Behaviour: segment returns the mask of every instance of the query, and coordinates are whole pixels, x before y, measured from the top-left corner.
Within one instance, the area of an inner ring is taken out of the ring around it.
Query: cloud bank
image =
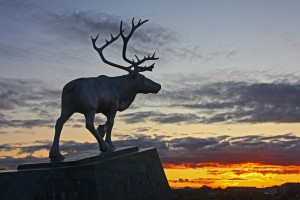
[[[169,168],[177,167],[197,168],[213,166],[240,164],[251,162],[252,163],[258,163],[266,165],[277,165],[281,166],[300,165],[300,138],[292,134],[283,134],[274,136],[263,136],[255,135],[241,136],[237,137],[224,135],[216,137],[201,138],[197,137],[186,137],[170,139],[168,137],[156,135],[151,136],[147,135],[123,135],[122,139],[114,141],[115,146],[119,147],[138,146],[139,148],[148,147],[156,147],[165,168]],[[2,157],[0,161],[2,168],[14,168],[16,165],[36,159],[33,155],[38,151],[50,149],[51,141],[35,141],[36,145],[16,144],[4,144],[0,146],[0,151],[5,152],[15,151],[27,156],[22,158]],[[61,151],[68,153],[72,153],[92,149],[98,149],[97,143],[80,143],[73,141],[61,141]],[[296,173],[296,171],[284,171],[287,173]],[[237,170],[236,174],[245,172]],[[210,173],[219,173],[211,171]]]
[[[281,82],[261,83],[254,83],[234,81],[199,83],[195,82],[187,84],[182,84],[180,88],[175,85],[166,86],[159,94],[153,95],[139,95],[129,110],[123,113],[119,113],[116,120],[120,120],[129,124],[151,122],[159,124],[177,124],[181,125],[192,124],[235,123],[264,123],[268,122],[277,123],[295,123],[300,122],[300,84],[296,83]],[[41,126],[49,127],[53,126],[57,117],[59,116],[61,91],[56,89],[52,88],[41,80],[33,79],[14,79],[0,78],[0,127],[18,127],[29,128]],[[76,119],[74,126],[78,127],[85,124],[82,119]],[[160,109],[153,110],[157,105]],[[24,116],[23,118],[15,116]],[[139,110],[143,107],[143,111]]]
[[[252,83],[236,81],[226,81],[224,82],[216,82],[200,84],[195,83],[188,85],[182,85],[179,88],[174,85],[164,89],[162,92],[156,95],[140,96],[136,102],[140,106],[157,106],[175,109],[182,110],[180,114],[171,112],[163,114],[159,112],[138,112],[122,115],[123,119],[129,123],[133,123],[141,121],[151,121],[161,123],[210,123],[262,123],[266,122],[283,123],[291,123],[300,122],[300,84],[296,83]]]

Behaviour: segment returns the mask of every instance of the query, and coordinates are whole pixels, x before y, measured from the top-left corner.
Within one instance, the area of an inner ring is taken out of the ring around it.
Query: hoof
[[[53,161],[60,161],[65,159],[65,157],[59,152],[55,152],[57,153],[50,152],[49,155],[50,160]]]
[[[104,153],[105,151],[105,153],[108,152],[112,152],[116,149],[114,148],[113,148],[108,144],[104,143],[107,144],[105,146],[107,147],[103,148],[100,148],[100,151]]]
[[[116,148],[111,141],[105,141],[109,146],[115,150]]]

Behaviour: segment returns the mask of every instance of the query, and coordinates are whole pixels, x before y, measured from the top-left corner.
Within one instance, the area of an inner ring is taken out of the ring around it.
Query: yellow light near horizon
[[[180,188],[188,186],[194,188],[198,188],[204,185],[206,185],[214,188],[219,187],[225,188],[231,186],[257,187],[258,188],[272,186],[276,185],[280,185],[287,182],[300,182],[300,166],[288,165],[290,166],[270,165],[265,165],[257,163],[227,164],[229,165],[214,163],[207,163],[207,167],[204,166],[200,168],[185,168],[180,165],[178,169],[175,165],[164,168],[168,180],[171,187],[176,188]]]

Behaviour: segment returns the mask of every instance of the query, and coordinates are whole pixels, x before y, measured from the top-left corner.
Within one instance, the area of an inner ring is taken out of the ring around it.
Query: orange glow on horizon
[[[300,179],[300,166],[292,165],[283,166],[281,165],[268,165],[257,163],[226,164],[220,163],[206,163],[194,164],[186,163],[178,165],[164,163],[163,166],[169,183],[172,188],[182,188],[187,186],[195,188],[198,188],[205,185],[215,188],[220,187],[224,188],[232,186],[256,187],[259,188],[272,186],[276,185],[280,185],[287,182],[298,182]]]

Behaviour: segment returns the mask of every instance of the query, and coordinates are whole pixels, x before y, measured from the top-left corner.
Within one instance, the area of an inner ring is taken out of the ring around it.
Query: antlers
[[[140,59],[135,55],[137,61],[133,60],[135,59],[130,60],[126,57],[126,53],[127,47],[129,40],[133,34],[136,29],[148,21],[148,20],[141,21],[141,18],[135,26],[134,19],[133,17],[132,22],[132,26],[131,30],[127,36],[123,35],[124,30],[122,26],[122,22],[121,20],[120,27],[120,32],[115,38],[111,33],[111,37],[110,41],[106,40],[106,42],[102,47],[98,48],[95,43],[98,38],[98,34],[96,38],[91,37],[94,49],[97,51],[104,63],[105,63],[114,67],[122,69],[130,73],[134,72],[135,76],[137,72],[152,71],[155,63],[149,66],[143,66],[145,67],[139,66],[142,64],[147,61],[159,59],[155,57],[155,53],[153,53],[153,55],[144,56],[144,58]],[[103,52],[104,48],[105,48],[111,44],[119,38],[120,35],[123,40],[123,43],[122,56],[125,61],[131,65],[127,67],[116,64],[109,61],[104,58]],[[134,71],[131,70],[131,68],[134,68]]]

